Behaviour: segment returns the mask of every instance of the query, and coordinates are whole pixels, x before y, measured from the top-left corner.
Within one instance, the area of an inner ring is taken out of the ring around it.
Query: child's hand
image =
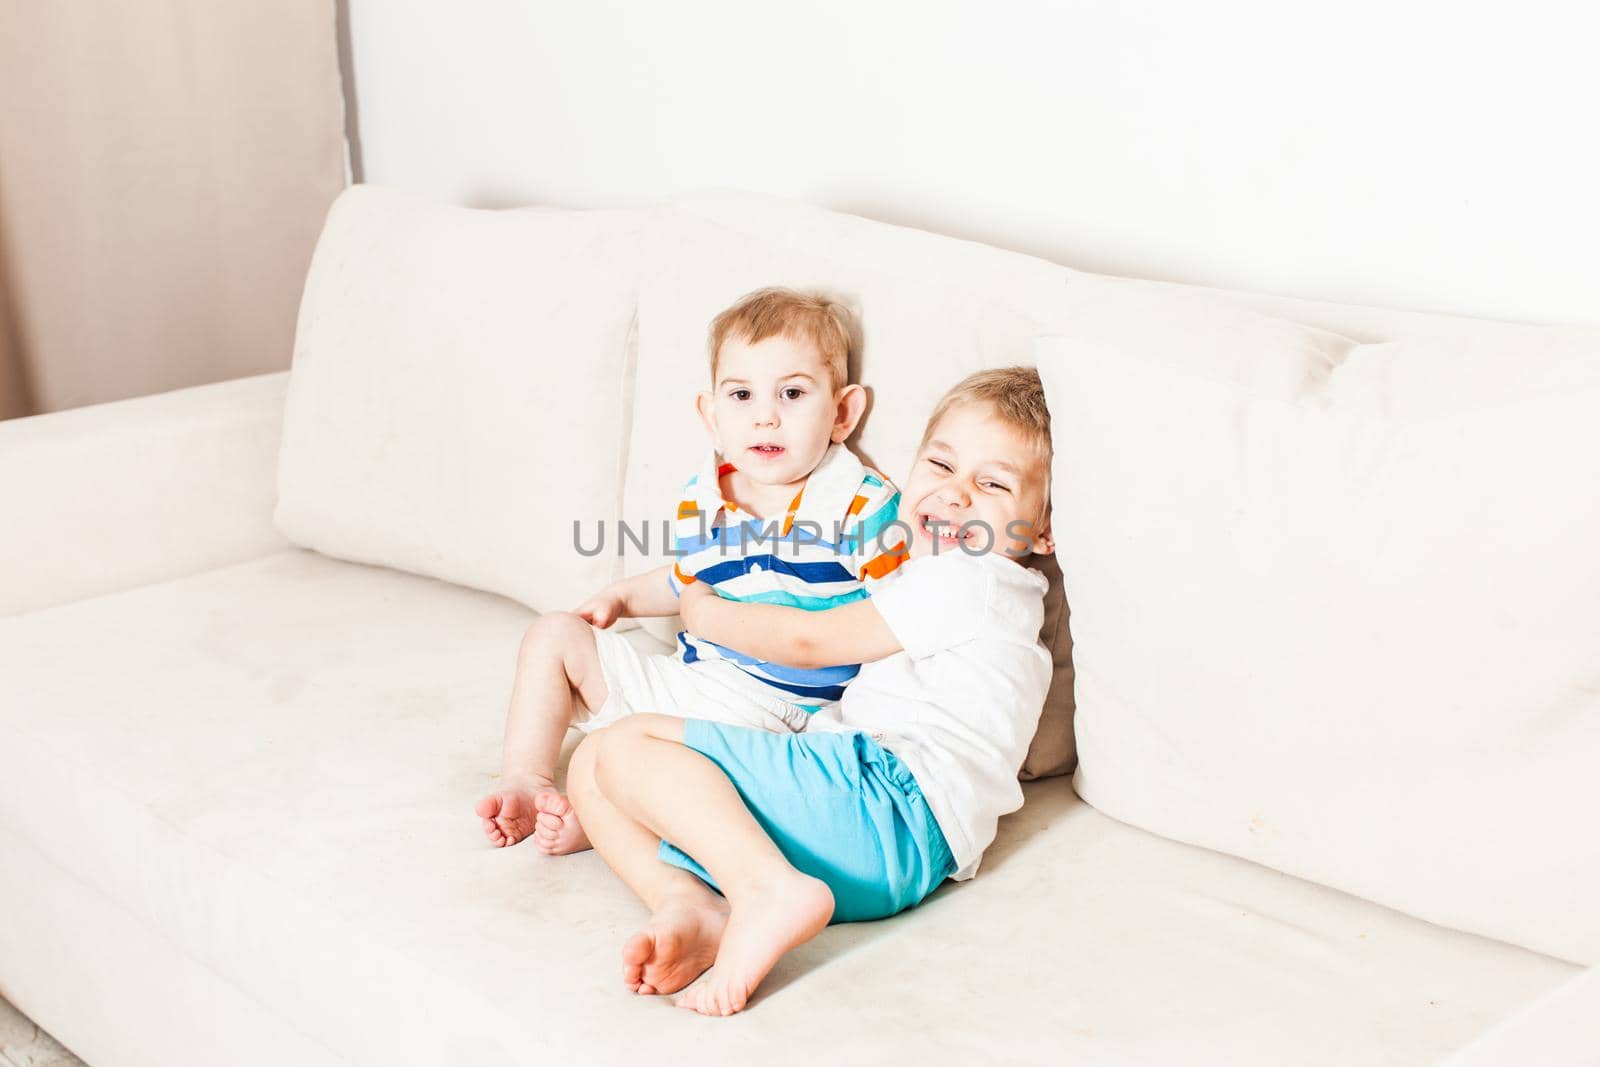
[[[574,613],[597,628],[604,629],[609,627],[624,614],[626,607],[625,601],[621,595],[609,589],[605,589],[590,598],[576,608]]]

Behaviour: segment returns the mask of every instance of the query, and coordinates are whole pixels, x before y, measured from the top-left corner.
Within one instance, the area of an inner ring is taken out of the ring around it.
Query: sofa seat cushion
[[[886,922],[831,929],[784,961],[749,1014],[710,1021],[629,995],[619,982],[618,948],[644,912],[592,853],[552,861],[525,847],[496,851],[485,844],[471,804],[491,786],[516,646],[531,614],[510,599],[294,549],[202,575],[0,620],[0,868],[17,840],[340,1059],[356,1064],[632,1063],[646,1046],[671,1061],[747,1062],[768,1050],[804,1049],[815,1063],[1038,1054],[1053,1062],[1230,1064],[1416,1064],[1461,1045],[1574,970],[1569,964],[1431,925],[1307,882],[1124,826],[1078,802],[1064,779],[1029,785],[1025,810],[1006,821],[977,881],[944,887],[923,907]]]

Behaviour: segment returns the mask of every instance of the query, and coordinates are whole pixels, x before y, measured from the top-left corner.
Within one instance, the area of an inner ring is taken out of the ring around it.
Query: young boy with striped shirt
[[[673,616],[684,588],[702,584],[733,601],[818,611],[866,598],[872,586],[895,573],[906,554],[897,518],[901,497],[885,477],[864,466],[844,444],[865,410],[865,393],[848,379],[849,324],[842,306],[819,296],[774,287],[750,294],[715,318],[709,331],[712,389],[695,400],[714,449],[704,468],[689,480],[677,509],[676,563],[609,585],[571,613],[550,613],[533,622],[522,641],[503,745],[501,789],[475,806],[491,844],[505,847],[531,835],[540,851],[558,855],[589,847],[570,802],[554,786],[555,765],[568,726],[591,732],[640,712],[665,713],[784,733],[803,731],[813,716],[836,714],[837,701],[860,668],[854,663],[786,667],[682,631],[673,655],[645,655],[608,629],[619,617]]]

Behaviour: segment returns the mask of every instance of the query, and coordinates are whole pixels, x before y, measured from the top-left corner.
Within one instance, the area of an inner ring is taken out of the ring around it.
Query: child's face
[[[821,354],[808,342],[778,335],[753,344],[732,337],[724,341],[719,354],[713,391],[699,395],[696,406],[721,456],[757,484],[784,485],[802,481],[817,467],[830,444],[844,441],[853,430],[866,404],[860,386],[848,385],[836,390]]]
[[[1048,466],[1023,435],[999,419],[985,403],[964,403],[951,407],[934,427],[902,489],[901,520],[911,527],[910,555],[914,557],[963,551],[974,555],[997,549],[1017,559],[1032,552],[1053,552],[1045,510],[1049,474]]]

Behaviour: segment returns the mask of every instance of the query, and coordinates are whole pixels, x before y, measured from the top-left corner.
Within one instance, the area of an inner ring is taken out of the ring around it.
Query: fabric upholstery
[[[629,994],[619,980],[618,950],[645,913],[593,853],[548,860],[526,845],[498,851],[485,843],[471,804],[492,786],[516,643],[532,614],[505,598],[294,549],[208,573],[0,621],[0,980],[18,1005],[99,1066],[268,1061],[273,1050],[296,1062],[370,1064],[635,1064],[642,1046],[670,1061],[734,1062],[804,1050],[808,1061],[867,1064],[913,1056],[929,1062],[1008,1055],[1115,1065],[1181,1061],[1201,1067],[1404,1065],[1431,1062],[1574,973],[1570,965],[1440,927],[1236,859],[1163,840],[1110,819],[1076,800],[1064,779],[1028,785],[1025,809],[1005,821],[976,881],[943,887],[922,907],[890,921],[831,929],[781,962],[747,1015],[712,1022]],[[129,1005],[164,1009],[161,1027],[196,1033],[193,1055],[151,1039]],[[228,1055],[256,1040],[262,1055]]]
[[[1535,1063],[1543,1067],[1587,1067],[1594,1062],[1596,1049],[1600,1049],[1600,967],[1590,967],[1529,1004],[1460,1051],[1440,1063],[1438,1067],[1522,1067]]]
[[[288,544],[272,522],[286,374],[280,372],[0,423],[0,610],[2,616],[167,580],[278,551]]]
[[[440,206],[386,190],[358,186],[341,197],[331,212],[306,282],[285,416],[276,519],[291,542],[337,557],[389,566],[511,596],[539,610],[569,609],[613,577],[616,554],[583,555],[575,548],[574,524],[610,523],[617,514],[629,394],[628,368],[643,212],[479,211]]]
[[[38,1025],[67,1043],[79,1059],[95,1067],[174,1067],[227,1064],[231,1067],[277,1067],[289,1063],[311,1067],[348,1067],[353,1061],[334,1054],[303,1031],[298,1020],[276,1013],[189,955],[164,932],[138,919],[128,907],[46,859],[33,845],[6,825],[0,825],[0,989]],[[39,1067],[65,1067],[52,1058]]]
[[[1541,327],[1482,332],[1475,341],[1412,340],[1368,344],[1195,297],[1087,280],[1071,290],[1073,332],[1040,347],[1056,438],[1055,523],[1074,629],[1080,795],[1103,812],[1166,836],[1216,848],[1440,922],[1583,963],[1600,959],[1600,853],[1588,845],[1600,835],[1600,681],[1595,662],[1600,616],[1600,335]]]

